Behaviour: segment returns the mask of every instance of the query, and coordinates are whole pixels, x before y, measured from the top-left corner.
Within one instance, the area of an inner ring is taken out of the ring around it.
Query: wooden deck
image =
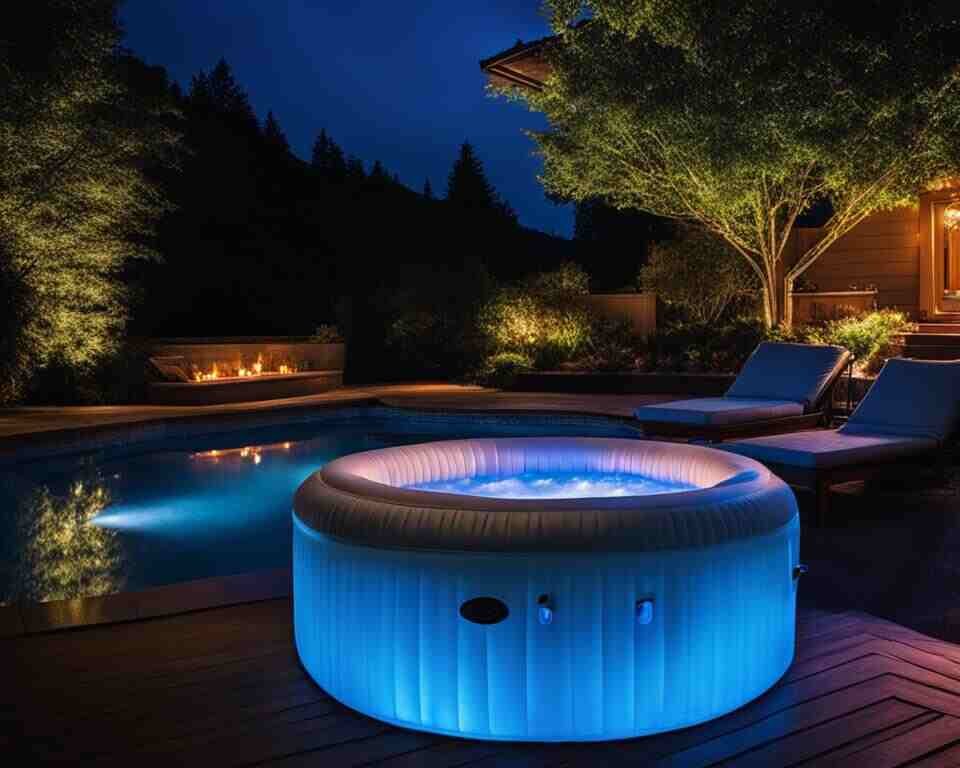
[[[0,641],[4,671],[0,688],[0,745],[17,766],[57,761],[122,766],[314,765],[332,768],[373,764],[393,768],[457,766],[498,767],[639,765],[644,766],[835,766],[875,768],[902,766],[960,766],[960,648],[863,614],[801,611],[797,660],[785,678],[771,692],[733,714],[698,727],[654,737],[606,744],[537,746],[463,741],[399,730],[354,713],[329,698],[302,672],[292,643],[289,599],[279,599],[149,620]]]

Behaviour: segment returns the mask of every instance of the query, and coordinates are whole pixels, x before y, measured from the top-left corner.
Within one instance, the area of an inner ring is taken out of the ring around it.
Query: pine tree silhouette
[[[263,135],[266,146],[271,150],[275,151],[282,154],[288,154],[290,150],[288,141],[272,111],[268,111],[263,130]]]
[[[191,107],[216,113],[239,126],[251,131],[257,130],[259,126],[257,118],[250,104],[247,94],[238,84],[228,63],[222,57],[210,73],[202,72],[192,78],[191,85],[187,100]]]
[[[428,177],[424,184],[422,193],[424,198],[428,200],[434,200],[434,195],[431,183]]]
[[[343,151],[329,135],[322,129],[313,146],[311,161],[311,165],[324,176],[333,181],[340,182],[347,178],[347,164]]]
[[[377,185],[385,185],[389,183],[390,178],[380,160],[375,160],[368,177],[368,181]]]
[[[446,200],[461,209],[473,212],[492,212],[512,222],[516,223],[516,214],[507,202],[503,201],[487,178],[482,164],[469,142],[464,142],[448,178]]]
[[[347,159],[347,180],[352,183],[358,183],[363,182],[366,178],[366,173],[363,162],[359,157],[352,155]]]

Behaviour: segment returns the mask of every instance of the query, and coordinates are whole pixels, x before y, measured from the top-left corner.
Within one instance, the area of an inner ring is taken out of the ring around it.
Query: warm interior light
[[[960,229],[960,206],[954,205],[946,208],[944,212],[944,224],[947,230],[951,230]]]

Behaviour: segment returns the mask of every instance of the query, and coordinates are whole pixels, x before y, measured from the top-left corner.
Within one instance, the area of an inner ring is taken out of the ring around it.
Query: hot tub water
[[[690,490],[695,486],[683,483],[660,481],[638,475],[623,473],[553,473],[529,472],[505,477],[496,475],[466,477],[454,481],[446,480],[409,485],[404,487],[425,491],[507,499],[558,499],[603,498],[642,496]]]

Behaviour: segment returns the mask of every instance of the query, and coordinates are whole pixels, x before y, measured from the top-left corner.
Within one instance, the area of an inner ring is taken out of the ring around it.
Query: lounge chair
[[[826,425],[833,389],[852,357],[843,347],[789,343],[763,342],[752,353],[735,381],[723,396],[683,400],[638,408],[634,414],[648,436],[699,438],[715,441],[734,438],[783,433]]]
[[[880,472],[890,472],[890,464],[919,461],[927,465],[943,453],[939,451],[960,423],[960,361],[926,361],[896,358],[888,360],[872,387],[844,426],[834,430],[816,430],[747,439],[723,444],[720,448],[759,460],[790,484],[815,493],[817,520],[822,522],[829,510],[829,490],[832,485],[855,480],[866,480]]]

